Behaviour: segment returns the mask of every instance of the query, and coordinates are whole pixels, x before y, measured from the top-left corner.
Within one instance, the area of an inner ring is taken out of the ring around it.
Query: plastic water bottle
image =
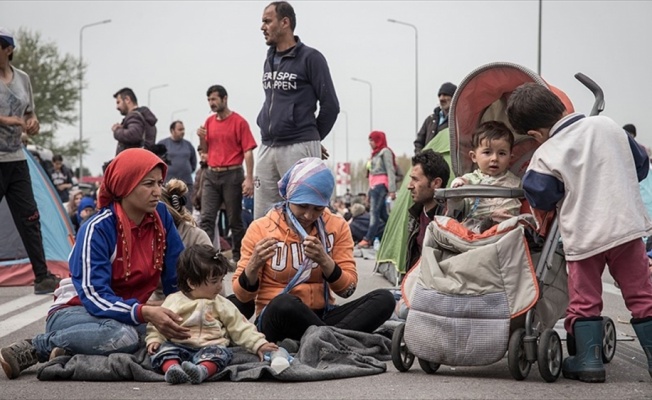
[[[374,240],[373,244],[373,248],[375,252],[379,251],[380,247],[380,241],[378,237],[377,236]]]
[[[265,361],[270,361],[270,367],[278,374],[280,373],[289,367],[293,360],[293,357],[283,347],[279,347],[279,349],[275,351],[266,353],[264,357]]]

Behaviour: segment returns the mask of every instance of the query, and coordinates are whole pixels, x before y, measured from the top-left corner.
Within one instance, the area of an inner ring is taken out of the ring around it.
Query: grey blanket
[[[313,326],[302,337],[299,349],[291,366],[279,374],[271,369],[268,362],[260,362],[258,357],[238,347],[233,348],[233,360],[229,366],[207,380],[212,381],[223,380],[240,381],[249,381],[270,378],[286,381],[311,381],[364,376],[382,373],[387,369],[384,361],[391,359],[391,341],[386,337],[376,334],[363,333],[325,326],[321,327]],[[163,375],[152,370],[147,349],[143,348],[135,354],[114,354],[107,356],[76,355],[71,357],[59,357],[44,365],[38,370],[38,380],[128,381],[164,381]]]

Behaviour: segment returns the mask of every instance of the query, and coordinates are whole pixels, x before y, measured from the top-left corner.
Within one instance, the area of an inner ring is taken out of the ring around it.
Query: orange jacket
[[[298,270],[303,254],[303,250],[299,236],[288,224],[283,214],[276,209],[272,209],[263,217],[252,222],[247,230],[241,246],[241,257],[232,279],[233,291],[239,301],[246,302],[256,299],[256,316],[276,296],[283,290]],[[330,283],[329,303],[334,304],[333,292],[344,298],[351,296],[356,288],[358,278],[353,253],[353,242],[349,227],[345,220],[325,209],[323,217],[328,245],[328,253],[341,270],[341,275],[334,281]],[[249,261],[256,243],[267,237],[275,237],[278,241],[278,251],[258,272],[258,288],[254,291],[249,291],[240,284],[239,279]],[[296,286],[290,293],[299,297],[310,309],[317,310],[325,308],[324,299],[324,280],[321,269],[315,262],[310,278],[305,282]],[[307,234],[319,237],[316,228]],[[337,274],[337,267],[333,273]]]

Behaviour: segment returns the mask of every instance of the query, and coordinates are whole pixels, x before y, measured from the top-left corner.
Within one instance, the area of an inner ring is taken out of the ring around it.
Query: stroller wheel
[[[397,370],[401,372],[407,372],[411,367],[414,361],[414,355],[410,353],[404,340],[405,323],[401,323],[394,331],[392,339],[392,346],[391,351],[392,361]]]
[[[616,350],[617,336],[615,325],[612,319],[608,317],[603,317],[603,352],[602,357],[603,363],[608,363],[612,360],[615,355]]]
[[[527,359],[524,346],[525,329],[519,328],[513,332],[509,340],[508,349],[508,365],[510,373],[515,380],[524,380],[528,375],[531,368],[531,364]]]
[[[546,382],[555,382],[560,375],[562,367],[563,355],[561,341],[557,332],[551,329],[545,329],[540,337],[537,349],[537,361],[540,374]]]
[[[439,369],[440,365],[440,364],[424,360],[419,358],[418,362],[423,371],[427,373],[428,374],[434,374]]]

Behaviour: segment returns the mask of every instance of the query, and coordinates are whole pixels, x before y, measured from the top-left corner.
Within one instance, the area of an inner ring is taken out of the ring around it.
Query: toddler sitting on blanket
[[[472,160],[479,167],[474,171],[452,180],[451,187],[455,188],[465,185],[487,185],[517,188],[521,186],[521,180],[508,170],[511,159],[514,142],[514,137],[511,131],[504,123],[496,121],[489,121],[482,124],[477,128],[472,137],[472,149],[469,154]],[[481,233],[494,225],[519,214],[521,203],[518,199],[508,198],[473,198],[469,199],[453,199],[448,202],[449,214],[465,215],[462,221],[464,226],[476,233]]]
[[[162,306],[181,316],[180,325],[189,328],[191,337],[184,340],[170,340],[151,323],[147,328],[146,346],[151,357],[152,367],[164,372],[166,382],[173,384],[187,383],[198,384],[227,366],[231,362],[232,352],[226,347],[232,342],[259,356],[262,362],[265,353],[279,350],[278,346],[267,341],[262,333],[240,313],[234,304],[220,295],[223,279],[227,272],[229,265],[228,260],[209,245],[193,245],[182,252],[177,263],[177,274],[179,291],[168,296]]]

